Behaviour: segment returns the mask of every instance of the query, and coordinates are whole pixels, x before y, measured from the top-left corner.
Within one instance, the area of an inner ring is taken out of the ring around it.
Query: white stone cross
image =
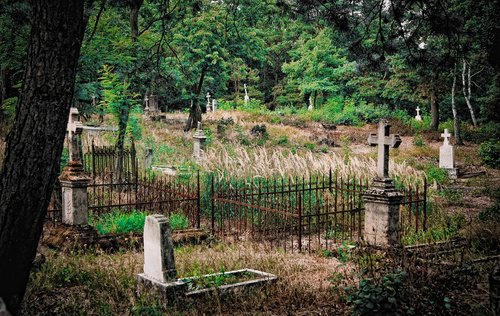
[[[144,101],[145,101],[145,111],[149,111],[150,110],[149,105],[149,98],[146,94]]]
[[[245,95],[244,100],[245,104],[247,104],[248,103],[250,99],[248,95],[247,88],[246,84],[244,84]]]
[[[420,114],[421,109],[417,106],[416,111],[417,111],[417,115],[415,116],[415,120],[420,121],[422,121],[422,118]]]
[[[206,96],[207,100],[207,103],[206,107],[208,113],[209,112],[211,111],[211,105],[210,100],[211,96],[209,92],[208,91]]]
[[[449,139],[451,136],[451,135],[448,130],[449,129],[445,129],[444,131],[445,132],[441,134],[441,138],[442,137],[444,138],[444,142],[443,145],[450,145],[449,140]]]
[[[388,172],[389,170],[389,147],[396,148],[401,144],[401,139],[399,135],[389,134],[390,126],[386,120],[381,120],[379,124],[378,130],[378,134],[370,134],[368,138],[368,143],[372,146],[378,146],[377,174],[379,179],[383,180],[389,178]]]
[[[80,121],[78,109],[74,107],[71,107],[67,127],[69,146],[69,161],[80,161],[80,157],[79,152],[77,136],[81,134],[83,130],[83,126]]]

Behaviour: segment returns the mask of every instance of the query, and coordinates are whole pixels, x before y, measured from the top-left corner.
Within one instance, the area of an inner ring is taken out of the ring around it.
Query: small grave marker
[[[245,83],[244,85],[244,89],[245,93],[244,100],[245,104],[248,104],[250,100],[247,90],[247,87]]]
[[[420,121],[422,121],[422,118],[420,114],[421,109],[417,106],[416,110],[417,114],[415,117],[415,120]]]
[[[458,174],[458,170],[455,166],[455,153],[454,146],[450,145],[449,139],[451,136],[447,128],[441,135],[444,139],[443,144],[440,148],[439,155],[439,167],[447,170],[451,178],[457,178]]]
[[[207,99],[206,111],[208,112],[211,112],[211,105],[210,100],[211,96],[209,92],[208,91],[206,97]]]
[[[207,138],[204,134],[202,128],[202,124],[203,123],[199,122],[198,123],[197,129],[193,137],[194,140],[193,145],[194,145],[193,152],[193,157],[195,157],[195,159],[200,159],[202,155],[203,151],[205,147],[206,138]]]
[[[312,111],[313,109],[313,101],[312,96],[309,96],[309,102],[308,111]]]

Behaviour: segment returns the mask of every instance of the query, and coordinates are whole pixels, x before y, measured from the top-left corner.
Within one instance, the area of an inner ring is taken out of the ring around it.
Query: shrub
[[[189,221],[187,217],[185,215],[176,213],[172,213],[169,217],[169,219],[170,225],[172,230],[178,230],[187,229],[189,226]]]
[[[500,168],[500,141],[496,140],[490,140],[492,141],[487,141],[482,143],[479,147],[479,155],[481,158],[483,164],[487,165],[496,169]]]
[[[403,308],[401,302],[402,297],[403,281],[406,276],[406,272],[397,269],[394,273],[387,274],[383,279],[381,283],[377,283],[372,279],[365,279],[360,282],[357,292],[352,295],[348,298],[348,301],[354,304],[354,314],[359,315],[384,315],[401,314]]]
[[[425,172],[426,174],[428,179],[428,183],[433,183],[433,181],[435,181],[439,184],[445,184],[449,182],[449,176],[446,170],[440,168],[434,165],[430,164],[425,168]]]

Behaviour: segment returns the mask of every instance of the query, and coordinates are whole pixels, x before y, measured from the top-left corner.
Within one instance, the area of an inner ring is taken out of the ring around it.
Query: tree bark
[[[437,73],[433,72],[430,89],[430,97],[431,119],[431,124],[430,126],[431,130],[437,131],[439,127],[439,122],[440,118],[439,111],[439,103],[436,95],[437,93],[435,85],[437,84]]]
[[[454,132],[456,145],[463,145],[463,142],[461,137],[460,124],[460,120],[457,113],[455,97],[456,93],[456,63],[453,72],[453,80],[451,94],[451,102],[452,110],[454,121]]]
[[[143,2],[143,0],[131,0],[130,3],[131,9],[130,18],[131,34],[131,38],[132,42],[136,42],[137,38],[139,35],[139,31],[138,20],[140,7],[142,6]]]
[[[60,160],[68,117],[74,90],[75,75],[85,26],[83,15],[84,11],[84,0],[53,1],[49,0],[32,1],[32,26],[22,90],[17,108],[14,125],[7,139],[6,154],[0,180],[0,294],[11,313],[17,314],[26,288],[32,261],[35,255],[52,189],[58,173]]]
[[[474,127],[477,127],[477,122],[473,108],[470,99],[471,101],[471,70],[470,63],[468,66],[464,57],[463,61],[462,78],[462,84],[464,97],[468,107]],[[467,75],[467,79],[466,76],[466,68],[468,68]]]

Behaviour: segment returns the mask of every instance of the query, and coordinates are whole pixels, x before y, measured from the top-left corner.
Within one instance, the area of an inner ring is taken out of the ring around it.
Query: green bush
[[[481,158],[483,164],[494,168],[497,169],[500,167],[500,141],[496,140],[490,140],[492,141],[487,141],[482,143],[479,147],[479,154]]]
[[[439,184],[445,184],[449,182],[449,176],[447,172],[447,171],[432,164],[430,164],[425,168],[425,172],[426,174],[428,179],[428,183],[433,183],[433,181],[435,181]]]
[[[403,282],[406,277],[406,272],[397,269],[396,271],[385,276],[381,282],[377,282],[373,279],[365,279],[360,282],[358,290],[352,295],[348,297],[348,301],[354,304],[353,311],[355,315],[398,315],[403,314],[402,297]]]
[[[182,214],[172,213],[169,217],[169,222],[172,230],[180,230],[187,229],[189,226],[189,222],[188,218],[184,215]]]

